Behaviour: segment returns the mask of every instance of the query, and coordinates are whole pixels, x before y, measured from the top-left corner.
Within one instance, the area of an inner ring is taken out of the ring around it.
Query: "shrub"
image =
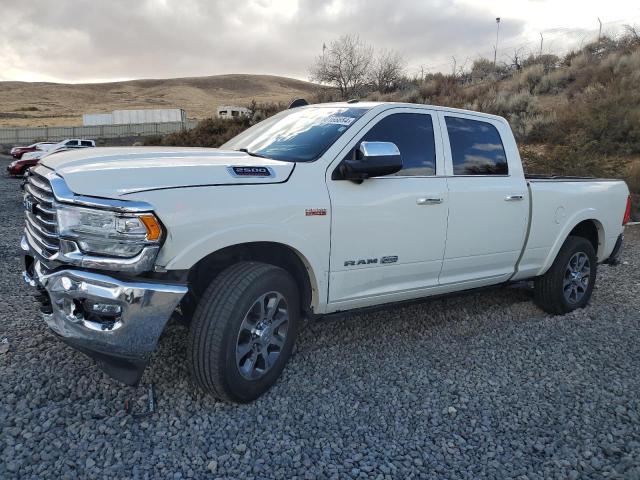
[[[518,90],[526,89],[530,93],[532,93],[544,75],[545,73],[543,65],[535,64],[521,70],[518,74],[514,76]]]
[[[548,136],[546,132],[550,129],[553,128],[556,121],[556,115],[554,111],[550,112],[539,113],[528,116],[524,121],[525,123],[523,127],[522,140],[531,143],[543,143]]]
[[[424,103],[424,98],[421,94],[419,89],[414,88],[401,93],[397,101],[408,103]]]
[[[535,87],[532,93],[537,95],[546,94],[557,94],[570,82],[570,73],[566,68],[562,68],[553,71],[543,76]]]
[[[630,191],[636,194],[640,194],[640,159],[636,159],[631,162],[628,167],[627,171],[626,180],[629,187]]]
[[[245,118],[237,119],[218,119],[211,118],[200,121],[195,128],[174,133],[161,137],[152,137],[144,141],[145,145],[186,146],[203,147],[218,147],[243,131],[250,126],[250,120]]]

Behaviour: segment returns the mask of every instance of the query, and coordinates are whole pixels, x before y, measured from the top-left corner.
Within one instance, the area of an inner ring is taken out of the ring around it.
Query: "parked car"
[[[27,283],[38,288],[45,321],[62,339],[96,359],[110,375],[130,385],[138,382],[165,326],[176,309],[190,325],[186,360],[197,386],[226,401],[245,402],[256,399],[276,381],[289,358],[302,320],[524,280],[534,281],[534,301],[549,314],[562,314],[585,306],[591,297],[599,263],[617,261],[630,211],[629,190],[622,180],[525,176],[513,134],[504,118],[477,112],[421,105],[376,103],[337,103],[289,109],[253,126],[218,149],[157,147],[95,149],[90,156],[79,150],[48,156],[32,170],[25,188],[26,230],[23,240]]]
[[[28,152],[41,151],[46,151],[54,145],[56,145],[56,142],[39,142],[26,146],[19,146],[13,147],[10,151],[11,156],[16,159],[20,159],[23,155]]]
[[[40,159],[47,155],[65,150],[83,148],[95,147],[95,141],[91,140],[75,139],[68,139],[53,145],[47,150],[37,150],[24,153],[21,159],[12,162],[7,166],[7,170],[10,175],[24,175],[25,171],[38,163]]]

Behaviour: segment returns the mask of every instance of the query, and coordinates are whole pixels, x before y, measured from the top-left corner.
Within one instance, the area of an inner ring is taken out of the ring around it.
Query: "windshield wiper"
[[[254,152],[250,152],[247,148],[240,148],[235,151],[237,151],[242,152],[254,157],[263,158],[269,159],[270,157]]]

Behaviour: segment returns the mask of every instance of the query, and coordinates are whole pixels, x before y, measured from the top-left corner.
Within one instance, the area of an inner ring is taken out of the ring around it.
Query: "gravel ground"
[[[165,335],[140,388],[122,387],[95,368],[88,358],[61,343],[47,331],[27,290],[21,285],[19,247],[22,220],[19,181],[0,177],[0,339],[7,337],[10,349],[0,355],[0,478],[440,478],[449,479],[516,478],[523,479],[640,478],[640,309],[640,227],[628,228],[623,266],[601,268],[592,304],[586,309],[561,317],[548,317],[531,303],[527,288],[508,288],[434,301],[415,306],[310,325],[301,335],[296,352],[278,385],[251,406],[224,405],[194,391],[185,368],[185,328],[173,324]],[[136,410],[144,408],[146,385],[155,384],[158,411],[143,419],[124,412],[124,400],[131,399]]]

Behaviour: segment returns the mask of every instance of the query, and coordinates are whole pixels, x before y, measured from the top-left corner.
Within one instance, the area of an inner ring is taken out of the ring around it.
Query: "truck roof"
[[[369,109],[379,108],[379,109],[404,107],[409,108],[420,108],[447,112],[480,116],[506,122],[506,119],[500,116],[472,110],[425,104],[393,102],[350,101],[352,102],[334,102],[317,104],[313,104],[300,108],[308,108],[322,106],[329,106],[349,108],[357,108],[359,107]]]

